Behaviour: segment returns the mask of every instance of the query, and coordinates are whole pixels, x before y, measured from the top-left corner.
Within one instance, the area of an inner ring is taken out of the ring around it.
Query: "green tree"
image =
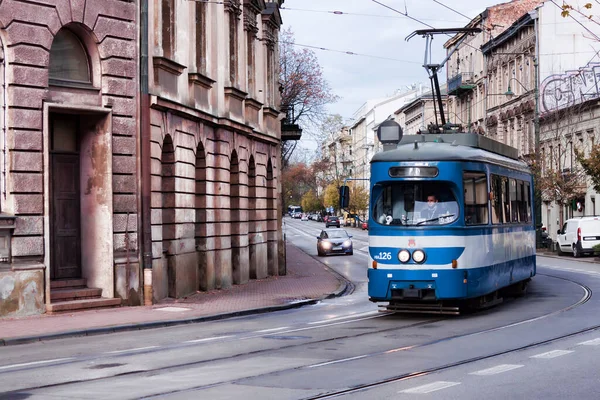
[[[594,189],[597,193],[600,192],[600,145],[594,145],[591,150],[588,157],[585,157],[585,153],[581,151],[576,149],[575,152],[577,161],[578,161],[587,175],[588,175],[592,182]]]
[[[368,190],[361,185],[352,185],[350,192],[350,199],[349,210],[354,213],[365,216],[368,209],[369,203],[369,194]]]
[[[339,209],[339,183],[335,182],[330,184],[325,188],[324,197],[324,207],[332,206],[336,209]]]
[[[302,205],[301,203],[302,209],[306,212],[316,212],[321,210],[324,208],[322,203],[311,188],[302,198]]]

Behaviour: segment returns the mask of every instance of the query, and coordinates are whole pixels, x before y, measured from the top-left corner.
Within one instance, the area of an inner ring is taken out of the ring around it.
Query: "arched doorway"
[[[242,224],[245,223],[242,219],[241,200],[241,188],[239,164],[239,159],[235,150],[231,153],[230,180],[230,215],[232,258],[232,276],[233,284],[242,284],[248,282],[248,271],[247,254],[244,250],[246,249],[246,238],[243,234]]]
[[[251,279],[257,279],[257,248],[255,238],[257,227],[257,212],[256,183],[256,167],[254,158],[252,155],[249,160],[248,179],[248,219],[249,229],[248,227],[249,235],[249,275]]]
[[[209,264],[208,259],[207,236],[207,221],[206,182],[206,155],[204,147],[200,141],[197,147],[196,153],[195,172],[195,211],[196,215],[195,224],[195,238],[196,248],[198,255],[198,269],[199,289],[206,291],[214,288],[214,265]]]
[[[170,135],[166,135],[163,142],[161,157],[161,200],[162,222],[162,248],[165,266],[167,270],[168,296],[173,298],[177,298],[176,289],[176,280],[174,252],[170,247],[172,242],[175,238],[176,227],[175,220],[175,152],[173,142]]]
[[[64,27],[56,33],[50,49],[48,90],[50,99],[60,99],[60,103],[49,102],[45,104],[44,162],[48,169],[44,177],[48,195],[44,200],[50,215],[45,246],[50,280],[61,280],[102,289],[102,296],[113,297],[115,292],[114,277],[113,192],[112,159],[112,128],[110,110],[102,107],[85,105],[75,93],[84,89],[94,89],[93,71],[88,51],[76,33],[78,27],[73,26],[73,30]],[[64,282],[62,287],[70,287]]]
[[[268,275],[275,276],[279,274],[278,261],[278,242],[277,219],[276,193],[275,182],[271,160],[269,160],[267,167],[267,227],[268,231],[267,233],[268,241],[267,248],[268,270]]]

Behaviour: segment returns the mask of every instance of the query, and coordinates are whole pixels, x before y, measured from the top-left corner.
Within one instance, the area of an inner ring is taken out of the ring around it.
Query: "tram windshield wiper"
[[[415,225],[417,226],[428,222],[433,222],[438,221],[441,219],[443,219],[453,217],[456,215],[454,214],[446,214],[448,215],[443,215],[438,217],[417,222]]]

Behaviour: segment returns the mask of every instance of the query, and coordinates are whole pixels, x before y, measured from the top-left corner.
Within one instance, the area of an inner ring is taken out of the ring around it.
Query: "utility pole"
[[[542,162],[540,148],[540,129],[539,106],[539,43],[538,22],[539,14],[537,8],[529,12],[529,14],[534,21],[535,46],[534,65],[534,83],[535,87],[534,94],[535,101],[534,122],[534,135],[535,167],[537,171],[536,178],[540,178],[542,173],[541,168]],[[535,182],[534,195],[536,238],[536,247],[540,248],[542,239],[541,235],[542,219],[542,197],[539,182]]]

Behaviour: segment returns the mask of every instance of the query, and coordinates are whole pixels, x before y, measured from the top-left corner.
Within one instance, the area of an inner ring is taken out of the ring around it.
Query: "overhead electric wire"
[[[569,13],[568,16],[571,18],[580,25],[580,26],[593,35],[596,40],[600,41],[600,37],[593,32],[588,28],[581,23],[582,22],[578,20]],[[562,6],[558,5],[554,0],[550,0],[555,6],[562,10],[564,10]]]
[[[434,27],[428,24],[413,17],[408,15],[408,13],[404,13],[393,8],[385,4],[380,2],[377,0],[371,0],[374,2],[382,6],[402,15],[405,17],[410,19],[414,21],[429,27],[433,29],[435,29]]]
[[[436,3],[458,14],[468,19],[469,21],[473,19],[469,17],[450,7],[444,4],[437,0],[432,0]]]
[[[408,12],[404,13],[393,8],[377,0],[370,0],[373,2],[391,10],[404,16],[412,20],[428,27],[432,29],[436,29],[434,27],[414,17],[408,15]],[[465,42],[464,44],[467,46],[472,48],[477,51],[481,51],[481,49],[479,49]],[[452,36],[448,34],[446,34],[447,36],[452,38]]]
[[[360,53],[349,51],[331,49],[323,47],[299,44],[292,42],[280,41],[280,43],[297,46],[320,50],[333,52],[351,55],[367,57],[381,59],[393,61],[402,62],[408,63],[421,64],[420,62],[405,60],[379,56]]]
[[[283,10],[290,11],[315,12],[313,13],[325,13],[337,15],[362,16],[367,17],[374,17],[383,18],[400,19],[404,17],[402,17],[387,15],[358,13],[346,12],[338,10],[318,10],[312,9],[292,8],[283,6],[279,9]],[[424,19],[422,20],[437,21],[441,21],[443,20],[431,19]],[[447,19],[443,21],[448,21]]]

